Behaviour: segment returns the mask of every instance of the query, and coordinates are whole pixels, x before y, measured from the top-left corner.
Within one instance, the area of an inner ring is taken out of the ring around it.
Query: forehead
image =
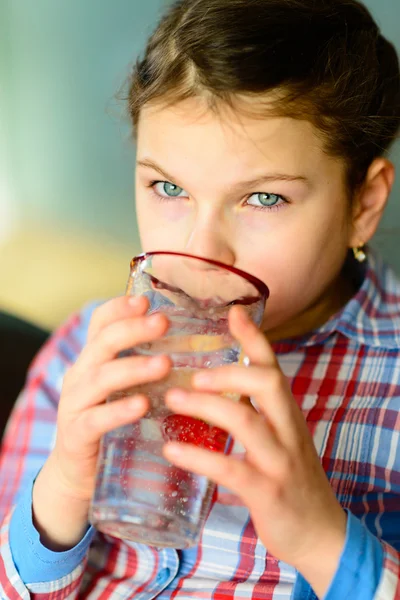
[[[308,177],[315,171],[324,172],[337,163],[337,159],[328,156],[324,151],[323,145],[314,126],[308,121],[286,117],[268,116],[263,117],[223,105],[217,110],[210,110],[202,98],[191,98],[172,106],[148,105],[142,110],[139,121],[137,141],[139,158],[149,157],[157,161],[163,161],[163,166],[171,172],[181,173],[183,169],[193,169],[193,165],[200,165],[211,173],[219,166],[234,171],[236,175],[260,168],[301,173]]]

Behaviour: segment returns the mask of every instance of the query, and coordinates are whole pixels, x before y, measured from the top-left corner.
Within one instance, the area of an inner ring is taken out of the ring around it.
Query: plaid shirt
[[[57,406],[65,371],[76,359],[85,341],[88,324],[94,307],[90,306],[62,326],[40,353],[31,367],[26,386],[18,401],[6,434],[0,466],[0,520],[4,518],[0,536],[0,596],[7,599],[28,598],[39,600],[132,598],[165,600],[189,598],[223,600],[262,600],[307,599],[315,596],[308,589],[295,593],[296,572],[292,567],[275,559],[258,539],[246,507],[226,489],[219,489],[198,547],[183,551],[151,548],[96,533],[80,564],[66,576],[48,583],[23,583],[14,564],[9,542],[9,526],[12,508],[31,487],[32,481],[48,455],[54,442]],[[384,554],[383,570],[374,600],[400,600],[400,281],[375,255],[371,254],[358,292],[350,302],[321,328],[300,339],[277,343],[274,347],[282,369],[291,382],[293,394],[302,410],[327,475],[341,504],[360,520],[360,525],[381,540]],[[244,452],[236,444],[233,452]],[[340,571],[335,580],[340,583]]]

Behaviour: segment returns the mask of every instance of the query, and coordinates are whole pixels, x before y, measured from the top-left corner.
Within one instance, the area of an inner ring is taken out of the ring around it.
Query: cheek
[[[188,203],[189,202],[182,199],[170,200],[161,200],[153,199],[151,205],[152,206],[151,213],[153,217],[160,225],[173,226],[178,222],[184,221],[190,213]]]
[[[346,222],[336,215],[324,213],[316,215],[314,210],[314,218],[305,218],[299,219],[289,214],[290,209],[282,209],[281,213],[265,217],[261,215],[256,219],[252,219],[252,227],[247,226],[241,238],[244,242],[238,253],[241,258],[241,267],[261,279],[270,288],[271,296],[267,306],[267,313],[272,316],[289,317],[302,310],[316,299],[337,276],[345,259],[347,251]]]
[[[337,199],[322,198],[317,201],[313,200],[266,213],[259,211],[250,211],[241,218],[240,237],[249,244],[249,251],[263,257],[266,261],[271,260],[276,264],[304,265],[310,262],[311,266],[322,259],[343,254],[343,246],[346,246],[349,231],[347,215],[341,202]]]
[[[164,202],[138,194],[136,201],[136,212],[140,238],[143,251],[150,251],[159,249],[168,250],[174,250],[182,248],[190,226],[190,211],[182,206],[182,201],[175,202],[169,201]]]
[[[311,289],[316,293],[320,287],[324,287],[331,279],[336,277],[345,259],[347,251],[346,237],[341,229],[328,228],[325,230],[313,231],[312,228],[303,230],[299,228],[288,233],[288,231],[276,232],[264,237],[254,235],[250,244],[242,250],[246,253],[246,263],[252,266],[252,273],[264,281],[271,288],[271,292],[279,293],[285,290],[291,294],[302,295],[309,295]]]

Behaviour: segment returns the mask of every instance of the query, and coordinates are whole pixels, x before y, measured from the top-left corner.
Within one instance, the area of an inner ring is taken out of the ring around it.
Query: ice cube
[[[142,440],[159,441],[163,441],[163,437],[158,423],[153,419],[142,419],[140,423],[141,433]]]

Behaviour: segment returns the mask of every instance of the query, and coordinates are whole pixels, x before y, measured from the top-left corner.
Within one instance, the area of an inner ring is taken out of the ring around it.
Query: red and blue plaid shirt
[[[57,408],[64,374],[77,357],[85,341],[93,305],[73,317],[55,333],[34,361],[6,432],[0,464],[0,519],[3,523],[0,535],[0,596],[7,599],[30,598],[37,600],[132,598],[242,600],[287,600],[293,596],[297,573],[292,567],[275,559],[257,537],[247,508],[226,489],[220,488],[205,526],[199,546],[188,550],[156,549],[96,533],[78,565],[71,572],[56,580],[39,583],[23,582],[15,565],[9,542],[9,525],[13,508],[31,488],[33,480],[46,459],[54,443]],[[352,513],[382,544],[384,559],[378,587],[374,593],[375,600],[400,600],[400,281],[375,255],[371,253],[358,291],[351,301],[321,328],[300,339],[284,341],[273,345],[282,369],[290,381],[293,394],[302,410],[327,475],[342,506]],[[313,597],[303,588],[295,600]],[[240,453],[244,450],[235,444],[233,452]],[[32,551],[26,539],[26,553]]]

